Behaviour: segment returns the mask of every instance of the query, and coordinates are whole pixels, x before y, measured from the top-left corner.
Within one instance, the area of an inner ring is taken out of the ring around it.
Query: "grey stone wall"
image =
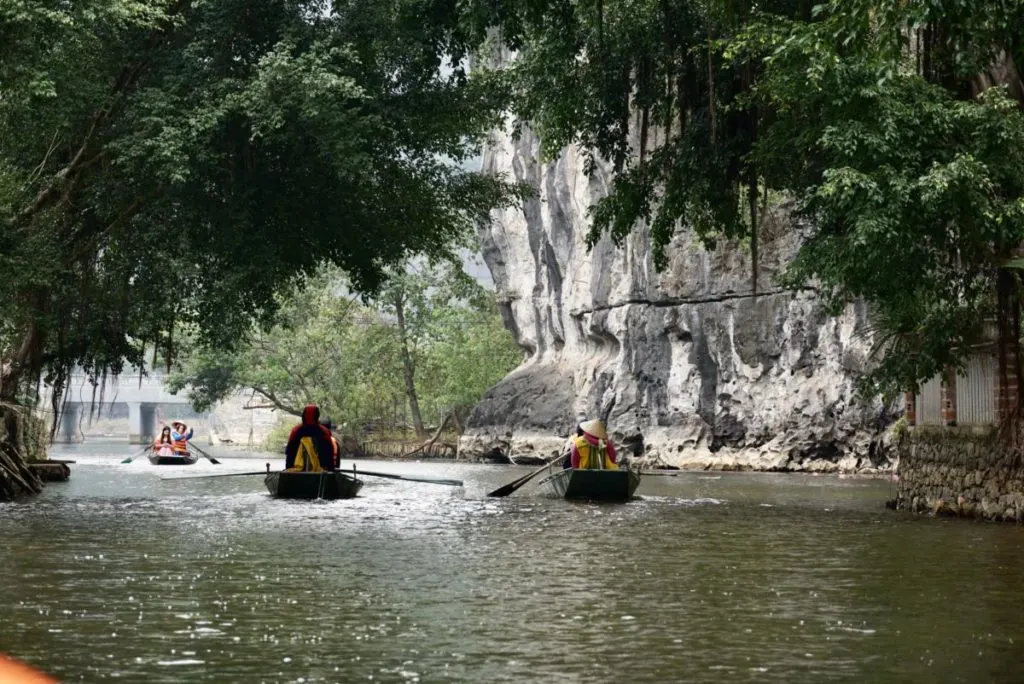
[[[1013,447],[1000,439],[994,428],[961,427],[914,427],[902,432],[896,441],[899,482],[895,504],[897,508],[936,515],[952,515],[1019,522],[1024,520],[1024,466],[1021,449]]]
[[[589,248],[590,206],[607,192],[613,176],[604,165],[588,176],[585,156],[573,147],[548,164],[539,161],[539,141],[527,130],[519,138],[497,135],[483,155],[483,169],[531,186],[537,193],[521,205],[494,213],[492,222],[481,230],[483,257],[494,279],[505,322],[526,354],[526,361],[484,396],[468,420],[468,430],[460,442],[460,457],[472,459],[496,452],[522,460],[557,456],[577,421],[604,418],[616,443],[651,466],[742,470],[863,471],[889,466],[884,433],[900,412],[878,401],[862,402],[855,393],[857,379],[870,364],[872,342],[865,306],[853,304],[838,316],[829,316],[812,291],[785,290],[776,280],[801,245],[802,231],[782,206],[766,211],[760,233],[759,280],[754,292],[749,249],[723,240],[716,249],[705,249],[691,230],[680,230],[667,248],[667,269],[655,270],[648,231],[640,226],[617,247],[605,237]]]

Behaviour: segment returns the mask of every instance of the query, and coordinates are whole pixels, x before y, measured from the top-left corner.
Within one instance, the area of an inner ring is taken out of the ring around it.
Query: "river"
[[[646,478],[631,503],[606,506],[530,497],[528,486],[508,499],[487,499],[485,492],[530,470],[510,467],[430,463],[359,463],[362,468],[465,479],[465,489],[369,478],[357,500],[307,503],[271,500],[258,476],[168,481],[158,475],[261,470],[266,456],[215,452],[223,464],[156,468],[141,458],[125,466],[126,444],[55,448],[53,456],[78,459],[69,482],[50,484],[39,498],[0,506],[0,649],[68,681],[193,682],[811,682],[1022,681],[1024,669],[1024,529],[1009,525],[918,518],[884,509],[892,484],[882,480],[782,474],[698,473]]]

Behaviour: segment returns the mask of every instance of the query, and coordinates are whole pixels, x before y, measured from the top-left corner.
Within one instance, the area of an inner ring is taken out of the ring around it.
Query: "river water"
[[[892,486],[888,481],[800,475],[691,473],[643,480],[636,501],[614,506],[530,497],[530,485],[508,499],[488,499],[483,494],[529,469],[498,466],[359,462],[361,468],[465,479],[465,489],[369,478],[358,499],[338,502],[291,502],[270,500],[259,476],[169,481],[159,475],[261,470],[266,457],[215,452],[223,464],[155,468],[143,459],[121,465],[129,446],[93,444],[56,450],[52,456],[77,459],[70,482],[50,484],[37,499],[0,506],[0,649],[68,681],[197,682],[632,682],[1024,681],[1024,530],[1015,526],[909,517],[883,508]]]

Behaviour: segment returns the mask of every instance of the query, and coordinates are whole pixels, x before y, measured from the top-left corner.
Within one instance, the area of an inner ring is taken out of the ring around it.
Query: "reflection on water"
[[[488,500],[483,494],[528,469],[446,464],[366,463],[368,469],[462,478],[466,489],[369,478],[358,500],[332,502],[271,501],[257,475],[167,482],[157,475],[259,470],[266,458],[216,453],[224,464],[155,468],[143,459],[121,466],[128,447],[88,445],[61,454],[78,460],[69,483],[52,484],[39,499],[0,507],[0,650],[28,660],[69,681],[223,682],[454,681],[660,682],[747,681],[1021,681],[1024,633],[1024,533],[1019,527],[913,518],[883,510],[890,484],[879,481],[796,476],[692,473],[644,479],[637,500],[621,506],[572,503],[522,496]]]

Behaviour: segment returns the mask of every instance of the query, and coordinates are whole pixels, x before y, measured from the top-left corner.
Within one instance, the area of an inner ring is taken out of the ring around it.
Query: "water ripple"
[[[0,649],[39,664],[65,679],[171,682],[275,681],[648,682],[758,681],[763,682],[888,681],[1014,681],[1024,661],[1016,644],[1024,639],[1024,612],[1019,590],[1024,574],[1024,537],[1016,527],[925,520],[888,513],[881,505],[888,493],[884,483],[818,478],[686,474],[644,480],[637,500],[623,506],[543,500],[525,493],[505,499],[488,499],[483,494],[528,469],[430,464],[373,464],[373,469],[463,478],[465,489],[368,478],[359,499],[339,502],[283,502],[269,499],[258,476],[170,482],[145,463],[120,467],[121,454],[80,456],[71,482],[49,487],[40,499],[0,507],[0,570],[4,577]],[[264,460],[225,458],[222,468],[204,464],[187,473],[259,470]]]

